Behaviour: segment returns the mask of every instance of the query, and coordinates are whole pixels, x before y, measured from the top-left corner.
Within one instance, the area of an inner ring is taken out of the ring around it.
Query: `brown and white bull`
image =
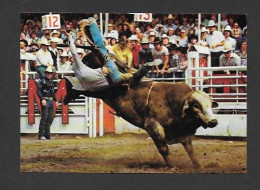
[[[201,91],[193,91],[189,86],[183,83],[152,82],[154,81],[141,82],[139,85],[133,86],[128,90],[127,87],[120,85],[116,87],[97,92],[93,92],[85,91],[83,92],[72,90],[72,84],[67,79],[67,96],[64,102],[67,103],[74,98],[81,94],[102,99],[107,104],[112,108],[123,118],[130,123],[147,131],[147,132],[153,140],[158,150],[163,157],[168,166],[173,166],[169,158],[169,150],[167,144],[181,143],[187,152],[195,168],[201,167],[194,153],[192,143],[192,137],[195,133],[197,128],[201,126],[205,128],[214,128],[218,123],[212,111],[212,107],[218,107],[217,103],[212,101],[210,97],[205,93]]]

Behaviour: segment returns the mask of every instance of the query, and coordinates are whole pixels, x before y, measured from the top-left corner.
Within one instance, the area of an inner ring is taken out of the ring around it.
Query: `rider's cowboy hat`
[[[149,44],[150,43],[148,39],[146,38],[148,37],[143,37],[140,43],[141,44]]]

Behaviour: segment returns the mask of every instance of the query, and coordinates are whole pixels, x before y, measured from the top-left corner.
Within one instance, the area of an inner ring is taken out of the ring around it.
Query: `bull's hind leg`
[[[195,154],[194,153],[193,147],[191,139],[188,140],[184,142],[181,142],[182,146],[183,145],[191,160],[195,169],[203,169],[203,166],[201,166],[197,159]]]
[[[163,157],[165,161],[169,167],[173,167],[172,166],[170,162],[169,155],[169,150],[167,145],[166,142],[164,128],[158,122],[153,120],[148,120],[150,121],[146,122],[145,128],[148,133],[153,140],[158,150]]]

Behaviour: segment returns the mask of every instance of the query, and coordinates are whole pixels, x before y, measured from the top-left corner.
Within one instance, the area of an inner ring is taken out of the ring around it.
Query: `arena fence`
[[[241,67],[206,67],[188,68],[185,72],[179,71],[172,73],[172,78],[151,78],[148,80],[164,81],[171,82],[184,81],[195,90],[201,90],[207,92],[212,98],[214,100],[218,102],[219,107],[213,110],[219,121],[219,125],[215,128],[205,130],[201,128],[198,129],[196,135],[211,136],[232,136],[246,137],[247,131],[247,77],[246,73],[247,67]],[[81,97],[68,105],[67,111],[64,112],[64,105],[60,104],[62,109],[58,109],[52,126],[52,133],[67,134],[87,134],[91,137],[102,136],[104,133],[104,118],[108,117],[104,113],[104,106],[102,100],[81,96]],[[40,113],[37,104],[32,103],[35,106],[34,113],[29,113],[28,94],[29,81],[37,82],[39,80],[36,72],[29,71],[28,62],[25,62],[24,71],[21,72],[21,85],[20,90],[21,94],[20,98],[21,133],[37,133],[40,116]],[[140,129],[132,126],[121,118],[115,117],[115,124],[121,123],[116,127],[119,128],[124,125],[125,129],[115,129],[115,132],[131,132],[131,131],[139,133]],[[73,74],[73,71],[63,72],[57,71],[59,78]],[[58,88],[61,81],[61,79],[57,79],[55,80],[57,92],[61,89]],[[215,73],[221,71],[226,71],[230,71],[231,74]],[[31,123],[31,117],[35,116],[35,121]],[[179,78],[174,75],[178,73]]]

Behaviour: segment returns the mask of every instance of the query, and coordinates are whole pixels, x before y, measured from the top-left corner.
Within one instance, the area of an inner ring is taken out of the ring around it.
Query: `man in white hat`
[[[139,52],[139,65],[144,65],[148,62],[152,62],[153,61],[153,57],[152,52],[150,47],[149,49],[149,39],[148,41],[147,37],[144,36],[141,41],[141,43],[140,43],[142,47]]]
[[[51,54],[48,50],[48,46],[50,45],[47,40],[48,39],[41,39],[40,44],[40,49],[36,54],[36,70],[40,76],[40,78],[44,78],[45,76],[44,70],[45,71],[47,67],[47,66],[51,65],[52,67],[53,63],[53,60]]]
[[[50,42],[49,51],[51,54],[53,61],[53,65],[57,70],[57,65],[60,60],[59,57],[59,53],[57,47],[59,39],[56,37],[52,37],[54,38],[51,38]]]
[[[220,57],[219,60],[219,64],[221,67],[230,66],[240,66],[241,64],[241,58],[236,54],[232,52],[233,50],[233,49],[230,44],[226,44],[224,48],[223,53]],[[230,73],[228,72],[227,72],[228,74]]]
[[[235,39],[231,37],[232,35],[232,30],[230,26],[231,25],[227,25],[224,29],[223,34],[224,32],[225,44],[229,43],[234,50],[236,47],[236,43],[237,43]]]
[[[107,34],[106,33],[104,37],[110,36],[114,36],[117,40],[119,35],[117,30],[114,30],[114,28],[113,24],[109,23],[108,25],[108,29]]]
[[[57,66],[58,66],[58,71],[70,71],[72,70],[72,66],[70,61],[69,60],[69,56],[67,52],[65,51],[64,50],[60,57],[60,61]]]
[[[133,59],[132,63],[132,67],[136,69],[139,69],[139,52],[141,48],[141,45],[139,43],[140,40],[138,39],[136,35],[131,35],[128,39],[130,42],[130,46],[132,53]]]
[[[212,20],[211,19],[208,23],[209,33],[206,38],[206,42],[209,44],[211,55],[211,65],[212,67],[216,67],[219,66],[219,57],[222,55],[225,42],[225,40],[223,34],[219,31],[216,30],[216,25],[214,21]]]
[[[174,16],[171,14],[169,14],[167,18],[167,23],[164,27],[165,34],[167,32],[169,28],[173,28],[175,31],[177,27],[173,22],[176,17],[172,17]]]
[[[59,104],[56,99],[54,91],[54,85],[52,80],[55,72],[55,68],[52,66],[48,66],[44,71],[44,76],[37,84],[37,93],[40,99],[41,103],[41,118],[39,126],[39,139],[42,140],[50,139],[50,127],[53,121],[54,116],[53,113],[54,108],[53,103],[54,101],[55,103],[56,109],[59,105]]]
[[[164,34],[161,36],[162,44],[162,45],[168,48],[170,46],[169,41],[170,43],[170,38],[166,35],[168,34]]]

